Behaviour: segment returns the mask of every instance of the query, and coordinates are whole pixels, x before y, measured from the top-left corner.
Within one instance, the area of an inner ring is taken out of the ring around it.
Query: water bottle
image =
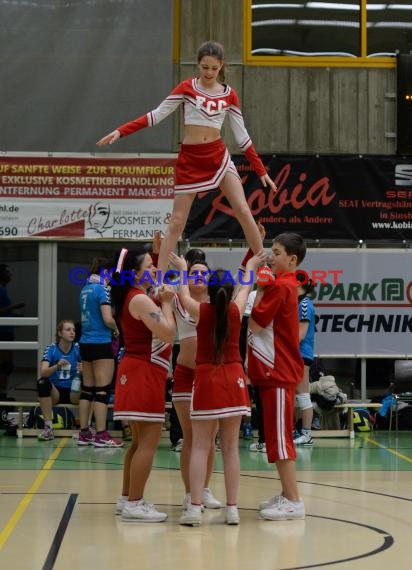
[[[244,439],[252,439],[253,437],[253,433],[251,424],[248,422],[249,423],[244,422],[242,426],[243,436]]]
[[[76,373],[73,378],[71,385],[71,392],[77,393],[80,392],[81,388],[81,379],[79,373],[76,372]]]

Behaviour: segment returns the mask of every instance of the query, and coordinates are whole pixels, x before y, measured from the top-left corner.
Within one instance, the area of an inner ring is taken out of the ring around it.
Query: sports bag
[[[75,419],[71,410],[63,406],[55,406],[53,408],[52,429],[73,429],[75,426]],[[44,419],[39,405],[30,410],[27,422],[27,427],[29,428],[44,429]]]

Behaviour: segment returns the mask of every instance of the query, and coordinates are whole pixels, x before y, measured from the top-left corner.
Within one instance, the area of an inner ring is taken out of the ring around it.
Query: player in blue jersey
[[[54,439],[52,424],[52,406],[61,403],[70,403],[77,404],[79,400],[79,391],[72,391],[72,382],[81,372],[81,361],[79,345],[74,342],[75,336],[75,326],[72,320],[63,320],[58,323],[56,333],[56,341],[45,348],[40,367],[41,376],[37,381],[38,397],[45,425],[44,430],[37,438],[41,441],[48,441]]]
[[[296,278],[302,283],[298,288],[299,312],[299,330],[300,352],[304,362],[304,373],[302,381],[297,385],[296,396],[296,413],[302,418],[302,427],[300,432],[295,432],[294,439],[294,445],[304,445],[309,446],[313,444],[311,432],[311,428],[313,416],[313,408],[310,396],[309,385],[309,372],[314,356],[315,318],[315,314],[314,305],[312,300],[313,286],[311,279],[307,276],[306,272],[296,272]]]
[[[83,383],[79,405],[80,431],[77,445],[93,445],[97,447],[122,447],[123,442],[112,438],[106,429],[107,409],[114,370],[114,359],[112,347],[112,335],[118,336],[117,326],[112,314],[110,291],[105,274],[110,267],[110,261],[101,257],[97,257],[92,260],[89,280],[80,292],[81,326],[80,350],[83,364]],[[92,403],[96,425],[96,436],[90,430],[89,421]]]

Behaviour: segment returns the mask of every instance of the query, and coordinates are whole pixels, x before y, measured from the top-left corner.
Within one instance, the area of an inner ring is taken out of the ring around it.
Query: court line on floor
[[[394,544],[394,539],[392,535],[386,531],[370,525],[356,522],[357,521],[349,521],[332,517],[327,517],[315,515],[307,515],[310,517],[345,523],[367,529],[372,531],[383,537],[382,544],[373,550],[360,554],[341,559],[337,559],[324,562],[319,562],[312,564],[304,564],[300,566],[296,566],[279,569],[280,570],[303,570],[328,566],[340,564],[371,557],[378,554],[382,554],[386,550],[390,549]]]
[[[49,551],[45,562],[43,566],[43,570],[52,570],[58,555],[59,551],[61,545],[68,525],[75,505],[79,494],[71,494],[70,496],[56,533],[54,537]]]
[[[36,492],[40,487],[49,472],[52,468],[55,461],[69,439],[65,437],[58,445],[44,465],[41,469],[40,472],[33,483],[4,527],[0,533],[0,552],[32,500]]]
[[[361,489],[353,487],[349,487],[341,485],[312,481],[301,479],[297,479],[297,483],[304,485],[312,486],[317,487],[322,487],[342,490],[385,497],[386,498],[395,499],[410,502],[412,501],[412,498],[404,497],[365,489]],[[249,478],[253,479],[254,478],[267,481],[276,481],[280,483],[280,477],[268,477],[265,473],[264,475],[244,473],[241,472],[241,477]],[[216,474],[216,471],[211,473]]]
[[[384,445],[379,443],[376,441],[365,436],[364,440],[394,455],[399,458],[404,460],[410,463],[412,463],[412,458],[409,457],[402,454],[395,450]]]

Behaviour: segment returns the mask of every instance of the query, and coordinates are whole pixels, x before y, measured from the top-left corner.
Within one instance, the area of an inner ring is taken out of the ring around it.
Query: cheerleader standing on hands
[[[142,129],[156,125],[183,104],[184,110],[184,137],[177,160],[175,194],[172,216],[160,252],[158,268],[163,276],[168,266],[168,254],[173,251],[180,236],[184,230],[196,193],[214,189],[219,187],[229,202],[251,248],[256,255],[263,247],[260,235],[245,198],[240,178],[227,149],[220,136],[220,130],[227,114],[230,125],[240,149],[248,159],[264,186],[276,191],[276,186],[269,176],[253,145],[245,127],[238,97],[234,89],[225,83],[223,47],[219,43],[208,41],[199,48],[197,58],[200,76],[182,81],[156,109],[134,120],[124,124],[98,141],[98,146],[114,143],[118,139]]]

